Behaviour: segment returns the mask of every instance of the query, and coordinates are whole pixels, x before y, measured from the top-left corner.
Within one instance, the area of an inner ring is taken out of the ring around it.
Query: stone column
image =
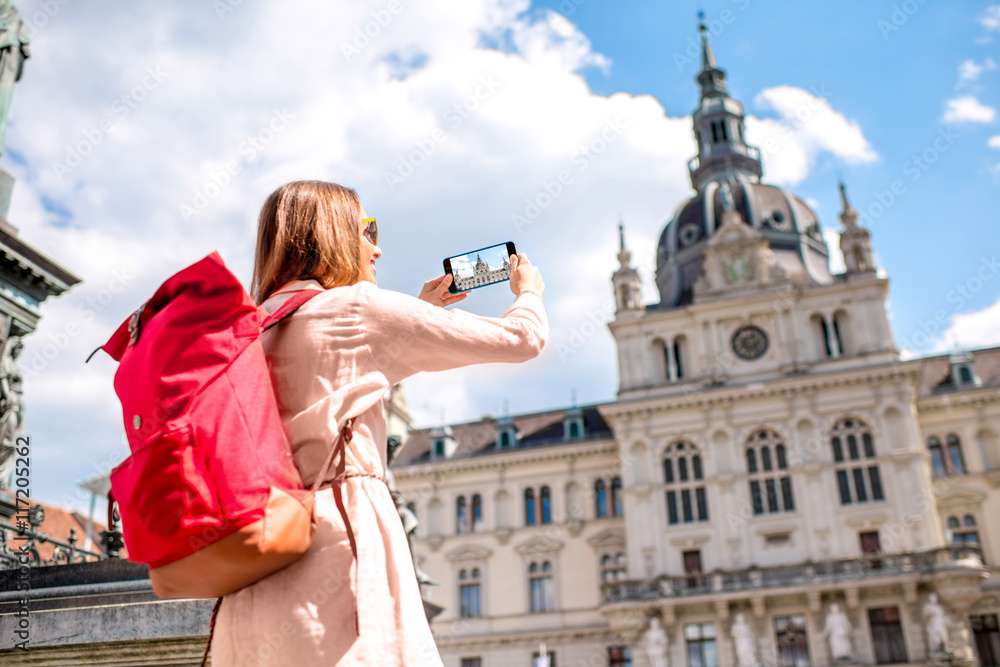
[[[716,600],[714,604],[715,610],[716,640],[716,648],[719,667],[737,667],[730,634],[730,624],[731,620],[729,612],[729,606],[727,601]]]
[[[812,591],[807,594],[808,610],[806,614],[806,625],[807,641],[810,657],[810,663],[816,667],[827,667],[831,662],[827,645],[822,636],[824,625],[821,613],[822,608],[820,591]]]
[[[917,582],[905,582],[903,586],[903,602],[900,606],[901,623],[903,630],[908,659],[912,662],[918,662],[928,658],[920,607],[917,598]]]

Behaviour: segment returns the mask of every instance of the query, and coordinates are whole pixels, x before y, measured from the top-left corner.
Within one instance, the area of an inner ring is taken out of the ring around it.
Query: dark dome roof
[[[767,240],[778,264],[795,285],[829,284],[833,281],[828,264],[828,249],[823,239],[817,215],[804,200],[779,187],[741,180],[731,181],[734,206],[745,222],[762,233]],[[704,246],[720,224],[724,209],[718,181],[710,181],[696,196],[686,201],[664,228],[658,243],[656,278],[661,297],[661,308],[691,303],[693,294],[693,286],[700,273]]]

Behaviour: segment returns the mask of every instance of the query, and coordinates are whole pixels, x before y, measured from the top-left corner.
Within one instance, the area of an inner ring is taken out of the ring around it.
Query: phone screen
[[[449,288],[449,292],[456,293],[511,279],[510,255],[517,253],[512,242],[506,242],[444,259],[444,272],[453,274],[453,281]]]

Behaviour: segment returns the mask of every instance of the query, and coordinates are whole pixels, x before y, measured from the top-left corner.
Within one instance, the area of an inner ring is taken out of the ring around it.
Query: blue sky
[[[31,490],[51,502],[86,508],[76,482],[119,463],[126,456],[121,410],[111,386],[116,364],[101,354],[85,367],[82,360],[171,274],[217,249],[243,282],[249,282],[257,211],[271,189],[296,178],[322,178],[357,187],[380,228],[379,286],[412,294],[440,271],[443,257],[511,240],[542,270],[553,337],[542,357],[526,364],[481,366],[413,377],[402,386],[418,426],[461,421],[504,410],[520,413],[566,406],[574,390],[580,403],[612,400],[617,390],[614,343],[603,323],[614,312],[610,278],[617,265],[617,220],[622,216],[648,304],[658,300],[651,274],[656,238],[674,211],[691,193],[685,164],[695,151],[689,116],[696,103],[696,2],[475,0],[422,2],[286,0],[190,0],[122,6],[109,0],[54,5],[26,0],[18,4],[32,23],[32,55],[14,95],[5,164],[18,178],[9,218],[23,238],[85,280],[67,294],[42,304],[43,320],[21,357],[26,373],[27,428],[35,444]],[[892,280],[890,303],[896,339],[910,354],[1000,343],[1000,282],[992,263],[1000,254],[995,202],[1000,172],[999,98],[1000,5],[995,2],[818,2],[704,1],[718,62],[728,71],[730,91],[746,105],[748,141],[777,147],[765,156],[765,181],[785,186],[815,205],[829,241],[836,243],[837,179],[845,178],[853,203],[871,222],[877,262]],[[512,302],[507,283],[475,290],[460,308],[497,316]],[[925,170],[912,161],[927,151],[934,160]]]

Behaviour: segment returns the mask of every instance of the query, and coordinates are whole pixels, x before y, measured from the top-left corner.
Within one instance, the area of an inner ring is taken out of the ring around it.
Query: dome
[[[737,178],[730,180],[733,205],[745,223],[763,234],[774,256],[774,260],[792,283],[798,286],[821,285],[833,282],[828,263],[829,253],[823,238],[817,215],[806,202],[783,188]],[[701,272],[704,247],[719,225],[725,208],[718,179],[707,183],[696,196],[683,203],[664,229],[658,242],[656,279],[661,298],[661,308],[684,305],[692,302],[694,284]]]

